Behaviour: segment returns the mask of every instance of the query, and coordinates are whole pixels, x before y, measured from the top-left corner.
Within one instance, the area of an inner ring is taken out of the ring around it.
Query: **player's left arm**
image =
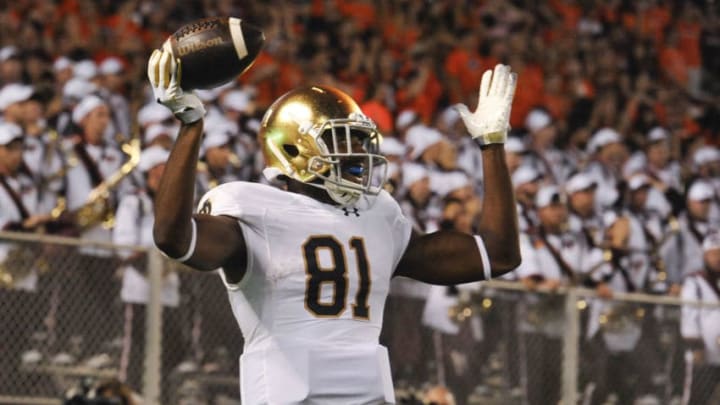
[[[462,104],[458,109],[467,128],[482,150],[484,181],[483,206],[478,227],[479,235],[470,235],[454,231],[442,231],[425,235],[413,235],[396,269],[395,274],[434,284],[456,284],[481,280],[502,275],[516,268],[521,260],[515,198],[508,168],[505,161],[504,144],[509,126],[510,110],[517,80],[516,74],[511,72],[509,66],[497,65],[494,70],[487,70],[482,77],[477,110],[472,113]]]

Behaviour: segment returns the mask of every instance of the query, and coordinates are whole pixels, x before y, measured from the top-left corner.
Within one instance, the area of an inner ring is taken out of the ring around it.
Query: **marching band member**
[[[720,378],[720,310],[716,307],[703,308],[689,304],[682,307],[681,333],[688,347],[686,358],[688,364],[684,397],[685,403],[696,404],[704,404],[713,403],[712,395],[717,389]],[[682,289],[681,298],[686,301],[700,301],[704,303],[720,304],[720,233],[714,231],[705,237],[702,244],[703,264],[696,272],[686,277]]]

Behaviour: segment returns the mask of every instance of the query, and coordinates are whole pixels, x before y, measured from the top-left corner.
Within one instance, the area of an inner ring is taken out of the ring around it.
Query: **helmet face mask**
[[[281,97],[270,107],[263,120],[259,136],[268,168],[264,172],[276,175],[282,174],[306,184],[324,189],[335,202],[341,205],[350,205],[357,201],[363,194],[376,195],[382,190],[386,177],[386,159],[377,153],[381,137],[374,123],[362,113],[358,106],[348,95],[334,88],[313,86],[294,90]]]

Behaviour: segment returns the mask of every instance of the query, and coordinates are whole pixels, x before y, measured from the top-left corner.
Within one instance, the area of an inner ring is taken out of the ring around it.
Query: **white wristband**
[[[483,268],[484,278],[486,280],[490,280],[492,277],[490,262],[488,253],[484,243],[481,237],[477,235],[473,235],[475,239],[481,258]]]
[[[191,218],[192,227],[191,240],[190,244],[186,253],[182,257],[173,259],[180,262],[184,262],[188,260],[194,253],[196,248],[197,238],[197,227],[195,219]]]

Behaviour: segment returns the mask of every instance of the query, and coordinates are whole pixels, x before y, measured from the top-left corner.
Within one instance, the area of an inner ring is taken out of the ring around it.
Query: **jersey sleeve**
[[[257,229],[261,227],[263,218],[266,210],[275,205],[279,197],[275,194],[284,192],[265,185],[246,182],[230,182],[218,186],[210,190],[203,196],[198,204],[197,213],[218,216],[229,216],[237,219],[243,225]]]
[[[240,289],[248,279],[248,275],[253,267],[253,263],[257,260],[256,256],[263,248],[266,239],[264,221],[266,211],[276,204],[279,196],[274,193],[282,192],[271,187],[255,183],[241,182],[230,182],[218,186],[210,190],[203,196],[198,204],[197,213],[206,215],[219,216],[228,216],[236,219],[240,227],[247,249],[247,265],[245,275],[241,281],[235,284],[228,282],[223,270],[218,273],[226,287],[230,290]]]
[[[214,215],[212,216],[225,215],[237,218],[241,218],[244,211],[240,204],[232,196],[237,193],[236,187],[228,187],[225,183],[207,192],[201,199],[198,205],[197,212],[200,214]]]
[[[394,248],[393,269],[396,268],[406,250],[410,240],[412,232],[412,222],[403,214],[399,204],[388,192],[382,191],[378,197],[378,209],[382,210],[387,220],[393,238]]]

